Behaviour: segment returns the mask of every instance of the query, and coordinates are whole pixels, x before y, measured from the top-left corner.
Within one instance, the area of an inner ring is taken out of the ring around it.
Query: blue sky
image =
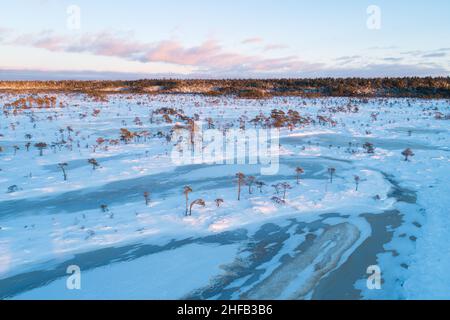
[[[385,0],[321,0],[313,1],[291,0],[142,0],[115,1],[99,0],[94,1],[78,0],[1,0],[0,21],[0,78],[109,78],[137,78],[157,76],[210,77],[258,77],[379,76],[450,75],[450,1],[442,0],[427,1]],[[368,29],[367,20],[373,17],[366,10],[371,4],[380,8],[380,29]],[[66,13],[70,4],[80,7],[80,29],[68,29],[67,21],[75,16]]]

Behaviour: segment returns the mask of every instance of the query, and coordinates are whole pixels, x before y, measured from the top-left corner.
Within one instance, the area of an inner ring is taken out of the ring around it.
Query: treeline
[[[407,78],[328,78],[306,79],[231,79],[227,80],[169,79],[140,80],[132,81],[0,81],[0,92],[15,91],[40,92],[80,92],[89,94],[102,93],[136,93],[159,94],[178,94],[182,93],[212,95],[233,95],[244,98],[264,98],[274,96],[314,96],[319,97],[323,96],[370,97],[405,97],[428,98],[450,98],[450,77],[411,77]]]

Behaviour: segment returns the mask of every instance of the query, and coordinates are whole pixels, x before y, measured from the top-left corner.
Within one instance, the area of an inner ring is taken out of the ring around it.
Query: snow
[[[289,218],[308,223],[327,213],[340,213],[339,217],[324,220],[332,226],[348,223],[359,230],[359,238],[338,255],[327,275],[343,264],[356,248],[371,235],[369,224],[359,216],[363,213],[379,214],[391,210],[400,210],[403,220],[402,225],[394,229],[392,239],[375,258],[383,271],[385,290],[371,291],[365,288],[363,274],[355,286],[363,298],[410,299],[450,298],[450,276],[446,271],[450,266],[449,229],[450,121],[434,120],[434,110],[450,113],[450,102],[443,100],[392,99],[373,99],[368,102],[343,98],[305,99],[296,97],[263,100],[242,100],[229,97],[214,98],[186,95],[111,95],[108,102],[96,102],[82,95],[58,95],[63,106],[52,109],[32,109],[0,116],[0,170],[0,282],[21,274],[46,268],[79,254],[107,248],[138,244],[163,245],[171,241],[213,235],[244,228],[252,235],[265,224],[272,223],[282,226]],[[181,109],[188,117],[198,113],[201,120],[212,117],[219,129],[230,123],[239,124],[239,117],[243,115],[250,119],[261,113],[269,116],[271,109],[296,110],[302,115],[314,118],[319,114],[330,116],[337,122],[336,126],[312,124],[292,130],[282,129],[279,173],[274,176],[260,176],[261,165],[175,165],[170,157],[174,145],[157,136],[158,131],[166,132],[173,127],[156,114],[151,121],[151,112],[162,107]],[[220,265],[231,262],[237,254],[235,245],[211,246],[193,244],[177,249],[85,271],[86,289],[79,293],[61,289],[65,279],[58,279],[48,285],[16,296],[35,298],[179,298],[193,290],[206,286],[210,279],[221,272]],[[285,254],[295,255],[295,248],[304,241],[304,236],[292,234],[291,243],[259,268],[265,270],[260,280],[245,287],[243,278],[233,281],[249,292],[265,279],[270,279]],[[322,247],[313,252],[311,262],[296,279],[289,277],[290,285],[280,297],[291,298],[301,285],[318,276],[311,270],[327,251]],[[267,183],[261,194],[254,186],[252,195],[244,185],[241,201],[237,201],[235,177],[237,172],[253,175]],[[94,147],[98,138],[120,139],[120,128],[150,132],[150,136],[136,141]],[[194,207],[192,217],[184,217],[184,185],[192,185],[191,201],[200,198],[206,200],[206,207]],[[417,200],[410,203],[392,197],[393,183],[387,177],[414,193]],[[272,185],[287,181],[291,184],[284,206],[270,200],[275,195]],[[184,285],[175,283],[184,272],[168,265],[172,258],[184,261],[192,279]],[[33,144],[43,141],[50,144],[63,139],[72,143],[45,149],[42,158]],[[359,113],[332,113],[328,108],[350,104],[359,106]],[[294,171],[296,166],[304,166],[305,174],[297,186]],[[366,142],[374,143],[375,154],[366,154],[361,146]],[[416,153],[407,163],[401,153],[408,146]],[[67,162],[68,181],[64,181],[58,163]],[[5,93],[0,99],[0,105],[15,100],[17,96]],[[337,169],[333,183],[329,183],[327,169],[332,166]],[[101,166],[95,170],[86,160],[96,158]],[[151,203],[146,207],[143,194],[150,191]],[[355,190],[354,175],[361,177],[359,189]],[[152,280],[160,291],[145,289]],[[117,278],[117,291],[106,279]],[[220,198],[225,200],[219,209],[213,201]],[[155,277],[158,270],[167,270],[162,277]],[[153,272],[140,272],[150,264]],[[99,208],[102,204],[109,206],[106,213]],[[379,113],[377,121],[371,118],[373,112]],[[18,186],[14,192],[7,192],[12,185]],[[93,109],[102,110],[98,116],[93,115]],[[25,144],[30,139],[30,150],[26,151]],[[138,116],[143,124],[133,122]],[[13,145],[21,147],[14,153]],[[196,268],[202,272],[189,272]]]

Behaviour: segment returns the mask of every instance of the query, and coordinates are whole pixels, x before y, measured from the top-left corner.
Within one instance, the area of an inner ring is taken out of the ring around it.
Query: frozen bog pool
[[[10,104],[28,95],[3,94],[0,99],[3,112],[0,117],[0,299],[182,299],[413,299],[450,298],[450,251],[448,247],[450,224],[448,217],[450,180],[450,121],[436,119],[435,113],[450,114],[450,102],[445,100],[320,98],[306,99],[297,97],[256,100],[188,95],[109,95],[103,102],[82,94],[59,94],[55,105]],[[287,119],[281,127],[279,170],[274,175],[262,176],[260,164],[174,164],[170,154],[177,143],[169,138],[177,126],[186,126],[188,119],[197,119],[221,132],[231,127],[267,129],[274,124],[273,109],[281,110]],[[367,286],[367,267],[376,265],[382,270],[382,290],[369,290]],[[82,290],[67,290],[67,266],[80,266]],[[265,183],[263,187],[243,185],[239,202],[235,175],[238,171]],[[193,206],[192,216],[185,216],[185,196],[182,188],[187,185],[193,188],[188,200],[204,199],[206,206]],[[288,127],[294,110],[307,120]],[[291,184],[286,194],[271,186],[284,182]],[[407,162],[401,152],[410,147],[414,154]],[[296,167],[302,167],[305,171],[297,184]],[[331,183],[328,168],[336,169]],[[133,134],[130,138],[124,137],[122,128]],[[366,142],[374,146],[373,152],[368,153]],[[67,181],[59,164],[64,164]],[[251,121],[259,116],[267,121]],[[224,200],[218,208],[215,199]],[[355,176],[360,178],[356,189]]]
[[[83,285],[79,291],[69,291],[66,287],[66,279],[61,278],[47,286],[26,292],[15,298],[21,299],[122,299],[179,299],[187,294],[194,288],[207,285],[210,278],[218,275],[222,272],[221,265],[232,261],[237,252],[237,245],[212,246],[192,244],[180,248],[150,255],[130,261],[116,263],[88,271],[83,276]]]

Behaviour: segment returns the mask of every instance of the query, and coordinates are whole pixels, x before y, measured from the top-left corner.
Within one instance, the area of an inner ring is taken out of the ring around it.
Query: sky
[[[195,78],[340,77],[450,76],[450,0],[421,1],[415,0],[309,0],[97,0],[0,0],[0,79],[12,80],[85,79],[132,79],[170,77]]]

